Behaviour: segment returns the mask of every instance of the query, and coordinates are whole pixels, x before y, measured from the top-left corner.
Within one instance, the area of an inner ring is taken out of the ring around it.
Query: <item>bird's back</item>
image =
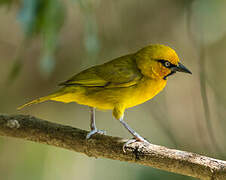
[[[108,62],[101,65],[94,66],[83,71],[75,75],[68,80],[60,84],[61,85],[65,86],[78,85],[88,87],[102,87],[106,88],[121,87],[130,86],[131,84],[135,84],[138,80],[142,78],[142,75],[138,68],[132,54],[132,55],[128,55],[120,57]]]

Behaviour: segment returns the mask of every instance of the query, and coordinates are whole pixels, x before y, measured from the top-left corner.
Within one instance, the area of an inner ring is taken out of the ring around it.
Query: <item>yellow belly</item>
[[[130,87],[116,88],[91,87],[66,87],[68,93],[65,94],[61,96],[50,99],[52,100],[59,101],[67,103],[70,102],[76,102],[79,104],[87,105],[88,106],[95,107],[99,109],[112,109],[118,104],[122,105],[126,108],[128,108],[144,103],[144,102],[149,100],[159,93],[165,86],[166,84],[166,80],[160,79],[162,80],[144,79],[135,85]]]

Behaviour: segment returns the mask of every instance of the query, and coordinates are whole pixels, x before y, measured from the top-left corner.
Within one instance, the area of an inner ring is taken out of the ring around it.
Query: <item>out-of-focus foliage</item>
[[[87,54],[87,56],[86,61],[89,61],[89,59],[92,59],[92,62],[95,63],[97,62],[98,54],[100,50],[100,43],[98,35],[98,30],[95,13],[95,8],[99,5],[99,1],[87,0],[88,1],[79,0],[75,0],[75,1],[80,7],[83,13],[84,23],[84,43]],[[90,63],[88,63],[88,62],[83,62],[85,65]]]
[[[150,43],[158,43],[168,45],[175,49],[183,63],[193,72],[192,77],[178,73],[169,79],[167,86],[164,91],[150,101],[128,110],[125,117],[127,122],[142,135],[153,143],[179,149],[198,153],[218,158],[225,159],[226,105],[226,85],[225,81],[226,51],[225,17],[226,7],[225,0],[126,0],[120,1],[112,0],[0,0],[0,112],[7,113],[17,113],[16,107],[37,97],[46,95],[56,90],[56,85],[76,73],[92,65],[102,63],[117,57],[133,52]],[[79,154],[52,147],[12,139],[0,138],[0,179],[8,180],[23,179],[57,180],[66,179],[70,180],[79,179],[91,180],[100,179],[121,179],[125,180],[154,179],[190,179],[192,178],[167,173],[137,165],[103,159],[92,159]],[[88,108],[74,103],[66,104],[48,102],[25,109],[21,113],[29,114],[53,121],[85,129],[89,128],[89,119]],[[127,133],[112,117],[111,112],[97,112],[97,124],[100,129],[105,129],[108,135],[130,137]],[[6,79],[11,85],[6,88],[4,83]]]
[[[0,5],[10,5],[11,4],[13,0],[1,0],[0,3]]]
[[[40,66],[41,74],[46,77],[49,77],[53,71],[55,66],[55,55],[58,46],[59,34],[65,20],[65,6],[63,2],[59,0],[21,0],[20,6],[18,12],[18,19],[21,24],[25,37],[25,44],[32,43],[31,39],[37,36],[41,38],[42,44],[42,49],[40,57],[40,61],[39,66]],[[100,49],[100,44],[98,36],[98,30],[94,12],[95,7],[98,6],[98,2],[90,1],[92,0],[86,1],[79,0],[74,2],[79,6],[83,12],[84,18],[84,45],[87,52],[87,56],[86,60],[84,60],[83,64],[90,64],[87,62],[92,56],[93,62],[96,62],[98,53]],[[10,84],[16,78],[20,71],[23,64],[18,60],[13,66],[9,78]],[[5,3],[10,4],[11,1],[4,1]],[[18,59],[22,59],[19,56]]]
[[[37,34],[45,34],[45,33],[50,35],[53,33],[59,32],[60,28],[62,27],[64,16],[64,5],[61,1],[57,0],[23,0],[22,6],[20,9],[18,18],[21,23],[22,23],[23,27],[26,36],[33,36]]]
[[[41,70],[43,75],[49,75],[53,70],[55,65],[54,54],[56,50],[60,30],[63,24],[65,14],[64,5],[60,0],[23,0],[22,6],[19,12],[18,18],[22,25],[25,33],[25,38],[32,38],[37,35],[40,35],[43,43],[42,48],[40,64]]]
[[[211,114],[213,111],[209,104],[209,99],[207,93],[209,85],[212,89],[218,102],[216,106],[218,110],[221,109],[220,104],[225,106],[225,103],[221,103],[223,98],[224,100],[226,95],[222,92],[219,99],[219,90],[225,89],[221,83],[214,84],[216,80],[211,71],[218,72],[218,82],[225,81],[223,80],[226,75],[224,69],[222,72],[220,67],[216,67],[220,64],[225,63],[219,59],[218,55],[216,55],[208,62],[208,56],[212,56],[216,50],[212,50],[212,47],[220,42],[226,35],[226,26],[225,22],[226,12],[226,1],[222,0],[213,1],[209,0],[196,0],[191,4],[190,19],[190,28],[189,26],[191,32],[190,37],[193,41],[194,47],[196,48],[199,59],[200,80],[201,92],[205,117],[207,126],[211,140],[213,143],[215,148],[218,152],[222,150],[218,146],[217,139],[215,136],[214,129],[211,120]],[[209,65],[213,68],[208,68]],[[221,126],[219,128],[222,132]],[[221,80],[222,76],[224,78]]]
[[[13,66],[11,67],[9,75],[6,81],[7,84],[10,85],[11,85],[18,76],[22,68],[22,63],[21,61],[23,60],[17,59],[13,64]]]
[[[196,40],[200,42],[200,41],[208,45],[220,40],[222,38],[223,38],[226,33],[226,25],[225,21],[226,13],[225,6],[226,8],[226,1],[224,0],[218,0],[214,1],[210,0],[197,0],[192,3],[192,17],[191,21],[192,25],[192,32],[194,35]]]

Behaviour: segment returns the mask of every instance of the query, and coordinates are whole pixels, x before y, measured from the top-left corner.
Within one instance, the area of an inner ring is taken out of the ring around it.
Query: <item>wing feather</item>
[[[131,86],[135,84],[142,78],[142,74],[141,73],[137,67],[132,55],[128,55],[113,60],[104,64],[95,66],[81,72],[75,75],[68,80],[58,85],[70,86],[68,85],[78,85],[85,86],[113,88],[116,87],[127,87]]]

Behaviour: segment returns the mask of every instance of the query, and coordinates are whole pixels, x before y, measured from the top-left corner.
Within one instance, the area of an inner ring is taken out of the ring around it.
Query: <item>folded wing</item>
[[[77,85],[91,87],[103,87],[107,88],[124,87],[128,87],[137,84],[142,77],[141,73],[137,67],[136,63],[134,60],[132,55],[128,55],[113,60],[104,64],[95,66],[81,72],[75,75],[68,80],[58,85],[61,85],[66,86]]]

